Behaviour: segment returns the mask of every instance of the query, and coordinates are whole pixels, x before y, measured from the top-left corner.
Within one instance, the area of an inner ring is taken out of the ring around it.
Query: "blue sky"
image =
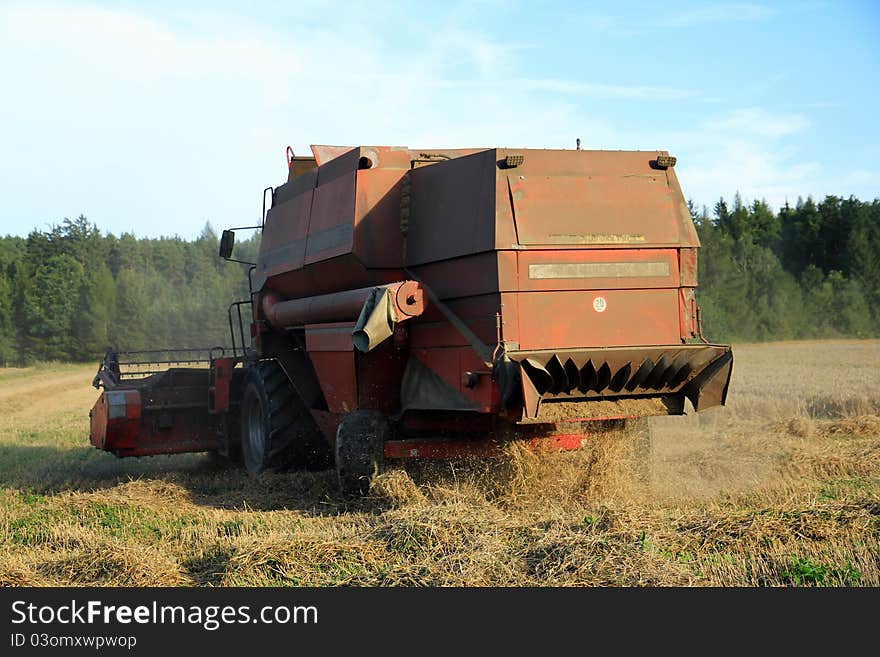
[[[680,159],[676,168],[686,196],[710,207],[720,195],[765,199],[775,207],[809,194],[880,198],[880,2],[619,2],[609,3],[485,1],[457,2],[187,2],[0,2],[0,234],[24,234],[82,214],[114,234],[196,236],[208,220],[218,229],[259,219],[262,188],[285,180],[284,147],[305,154],[310,143],[407,145],[414,148],[494,146],[572,148],[578,136],[586,149],[667,149]]]

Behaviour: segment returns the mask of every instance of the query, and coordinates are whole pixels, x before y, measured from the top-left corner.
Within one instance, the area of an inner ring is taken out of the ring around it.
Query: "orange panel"
[[[324,394],[330,413],[346,413],[357,409],[357,397],[354,354],[350,352],[318,351],[309,354],[317,374],[321,389]]]
[[[356,169],[352,169],[322,184],[319,172],[319,185],[315,190],[305,256],[305,265],[352,252],[355,200]]]
[[[307,190],[270,210],[262,235],[260,262],[261,273],[266,276],[273,276],[294,269],[300,269],[303,265],[306,247],[306,238],[309,226],[309,215],[312,203],[313,191]]]
[[[509,177],[518,234],[521,245],[564,245],[587,246],[595,244],[678,244],[680,239],[677,210],[668,188],[665,174],[661,171],[637,176],[596,176],[592,178],[565,176]]]
[[[697,286],[697,248],[682,248],[680,251],[680,272],[681,284],[684,286]]]
[[[497,401],[497,389],[484,365],[470,348],[438,348],[413,350],[412,354],[439,376],[452,388],[458,391],[462,396],[479,404],[481,412],[491,412],[493,401]],[[468,387],[465,382],[464,375],[467,371],[474,374],[474,387]]]
[[[406,170],[400,169],[376,169],[357,171],[357,204],[355,217],[354,250],[359,260],[368,268],[401,267],[403,262],[403,235],[401,229],[401,180]]]
[[[519,327],[520,349],[557,349],[587,347],[676,344],[680,342],[679,293],[677,289],[656,289],[652,290],[618,290],[531,292],[502,295],[506,297],[516,296],[518,303],[517,323]],[[505,321],[510,319],[505,311]]]
[[[309,324],[305,326],[306,347],[309,353],[320,351],[347,352],[353,352],[352,334],[354,323],[339,323]]]

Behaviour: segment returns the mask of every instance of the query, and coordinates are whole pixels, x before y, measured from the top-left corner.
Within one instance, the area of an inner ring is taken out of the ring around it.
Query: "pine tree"
[[[83,267],[75,258],[67,254],[51,256],[45,263],[37,265],[33,278],[23,293],[24,337],[24,348],[32,357],[53,360],[70,360],[75,358],[77,350],[72,328],[77,314],[83,311],[78,305],[80,287],[83,282]]]

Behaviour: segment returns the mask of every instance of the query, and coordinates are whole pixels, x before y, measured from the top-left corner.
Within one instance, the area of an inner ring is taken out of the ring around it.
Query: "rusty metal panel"
[[[447,299],[496,293],[500,290],[516,289],[516,270],[515,254],[511,252],[487,252],[468,256],[421,265],[412,269],[434,292],[440,299]],[[499,275],[509,275],[508,282],[499,282]],[[510,263],[502,266],[499,261],[503,259],[512,259]]]
[[[665,176],[660,172],[618,177],[597,175],[589,177],[508,175],[520,244],[532,246],[545,245],[589,246],[602,245],[619,246],[672,245],[680,243],[678,225]]]
[[[405,409],[431,409],[464,410],[490,413],[497,404],[497,390],[491,378],[491,374],[473,351],[466,347],[448,348],[413,349],[411,360],[415,361],[407,364],[409,369],[418,364],[418,371],[426,371],[427,375],[409,378],[416,381],[414,385],[429,388],[429,379],[434,378],[441,382],[445,392],[431,388],[426,391],[414,390],[412,385],[405,387],[402,400]]]
[[[500,294],[501,316],[501,328],[502,338],[505,343],[514,345],[509,348],[520,349],[520,326],[519,322],[520,312],[520,303],[519,305],[520,294],[511,292]]]
[[[517,323],[519,328],[518,340],[521,349],[566,348],[601,346],[655,345],[680,342],[678,289],[610,290],[593,291],[556,291],[515,293],[518,301]]]
[[[318,166],[315,158],[306,156],[295,156],[290,159],[289,167],[288,182],[314,170]]]
[[[696,411],[724,403],[732,371],[732,352],[727,345],[694,345],[567,350],[545,350],[509,352],[508,356],[522,367],[521,379],[525,418],[537,419],[543,401],[561,402],[584,400],[593,406],[555,406],[562,413],[556,420],[577,416],[572,413],[595,412],[605,414],[609,409],[626,410],[627,405],[640,413],[646,399],[659,397],[669,413],[683,413],[683,398],[690,399]],[[606,410],[608,398],[634,398],[633,402],[622,399]],[[658,414],[659,408],[647,414]]]
[[[350,351],[310,351],[310,357],[318,377],[319,383],[327,403],[328,409],[332,413],[346,413],[357,409],[357,391],[354,354]]]
[[[319,168],[317,187],[315,188],[306,247],[305,265],[350,253],[352,249],[354,231],[356,175],[359,150],[354,150],[333,160]]]
[[[312,171],[291,182],[283,185],[275,190],[273,205],[268,212],[261,236],[259,258],[253,277],[253,282],[256,289],[261,289],[269,277],[276,277],[303,267],[314,187],[317,183],[317,171]]]
[[[700,247],[700,241],[691,215],[686,203],[676,174],[674,168],[667,168],[665,172],[667,178],[668,184],[674,198],[680,199],[679,208],[679,221],[681,232],[681,246],[697,248]],[[666,151],[661,151],[662,154],[668,155]]]
[[[697,272],[698,268],[697,257],[697,248],[682,248],[679,253],[680,263],[680,277],[682,286],[697,287]]]
[[[267,277],[303,268],[313,195],[313,189],[308,189],[293,197],[288,201],[272,208],[268,213],[262,236],[258,269],[263,276]]]
[[[406,265],[410,266],[493,250],[495,245],[495,185],[496,157],[494,149],[418,168],[411,172],[411,207],[406,250]]]
[[[409,328],[410,342],[413,347],[439,348],[452,346],[465,347],[469,346],[467,339],[450,323],[444,319],[437,318],[436,321],[422,321],[412,324]],[[485,336],[495,333],[495,318],[470,320],[464,322],[475,334]],[[494,344],[494,339],[490,341],[484,340],[485,344]]]
[[[209,370],[192,368],[173,368],[142,379],[127,381],[123,386],[104,391],[91,411],[91,442],[95,447],[111,452],[120,457],[204,451],[218,448],[218,435],[217,416],[211,416],[209,404],[210,387]]]
[[[449,300],[448,306],[476,336],[486,344],[494,344],[497,338],[496,315],[500,310],[501,300],[499,294],[489,294]],[[468,341],[453,326],[438,309],[429,304],[425,313],[419,320],[411,322],[409,328],[411,345],[421,347],[437,347],[468,346]]]
[[[403,245],[404,241],[401,225],[400,207],[401,199],[401,181],[407,168],[384,168],[388,159],[385,153],[379,153],[383,167],[357,171],[357,191],[353,249],[359,261],[367,268],[401,267],[403,259]]]
[[[680,286],[676,249],[623,249],[579,250],[548,250],[509,252],[516,260],[513,276],[499,275],[503,281],[515,280],[515,285],[502,289],[508,291],[585,289],[590,290],[613,289],[636,289]],[[509,268],[512,262],[502,259],[499,264]]]
[[[380,269],[366,270],[351,253],[330,260],[317,262],[301,269],[279,274],[268,280],[265,287],[278,292],[287,299],[291,299],[331,293],[373,285],[383,285],[399,281],[403,275],[400,269]]]
[[[653,167],[657,151],[609,151],[499,150],[500,160],[507,154],[516,153],[522,156],[522,163],[512,168],[498,170],[507,180],[519,244],[529,247],[625,247],[677,245],[698,247],[698,240],[681,191],[671,169],[663,170]]]
[[[233,375],[236,363],[236,358],[216,358],[211,365],[212,370],[211,383],[209,390],[211,403],[209,405],[209,412],[212,414],[223,413],[229,410],[230,395]]]
[[[408,458],[431,459],[444,459],[470,457],[497,457],[503,455],[503,443],[494,438],[457,440],[443,439],[417,439],[387,441],[384,445],[384,456],[388,459],[404,459]],[[519,438],[517,435],[510,440],[519,440],[537,452],[576,450],[589,443],[588,435],[582,432],[573,434],[552,434],[544,436]]]
[[[396,349],[390,341],[367,353],[357,353],[358,408],[377,410],[390,414],[398,412],[401,406],[400,394],[403,375],[409,355],[408,350]]]
[[[694,288],[680,288],[680,316],[681,338],[685,340],[696,337],[698,331],[695,292]]]
[[[404,249],[400,221],[400,205],[401,181],[410,166],[410,151],[399,147],[362,147],[345,151],[327,160],[316,170],[302,175],[276,189],[263,234],[260,258],[254,279],[256,289],[272,288],[289,299],[400,280]]]
[[[522,248],[518,235],[513,206],[511,201],[509,185],[506,174],[507,170],[503,169],[495,172],[496,183],[495,194],[495,243],[494,248],[502,253],[509,249],[516,248]],[[501,161],[496,161],[496,170],[499,165]],[[496,158],[501,156],[496,150]]]
[[[124,389],[120,390],[104,390],[90,412],[90,441],[94,447],[109,451],[133,447],[137,444],[141,427],[142,408],[140,395],[137,390]]]
[[[314,145],[313,145],[310,147],[319,167],[330,161],[354,149],[349,146]]]
[[[611,280],[641,278],[668,278],[671,272],[668,261],[627,262],[621,261],[603,263],[599,262],[556,263],[534,264],[528,266],[528,279],[550,279],[554,280],[567,279],[607,279]]]
[[[352,333],[355,324],[349,322],[337,323],[312,324],[305,326],[305,334],[306,348],[309,353],[322,351],[343,352],[353,352]]]

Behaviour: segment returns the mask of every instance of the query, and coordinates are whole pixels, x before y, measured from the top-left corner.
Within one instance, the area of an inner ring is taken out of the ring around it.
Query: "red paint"
[[[233,370],[237,360],[233,358],[216,358],[212,364],[212,375],[213,383],[211,391],[213,394],[213,407],[209,410],[213,413],[224,413],[229,410],[230,392]]]
[[[389,415],[395,413],[400,407],[400,395],[401,383],[408,358],[408,352],[394,347],[390,339],[367,353],[356,353],[358,408],[377,410]]]
[[[357,409],[357,388],[355,372],[355,356],[353,351],[344,352],[329,351],[310,352],[310,356],[319,380],[320,386],[326,400],[329,411],[333,413],[346,413]]]
[[[90,412],[90,441],[94,447],[111,452],[120,457],[205,451],[217,448],[217,429],[207,412],[207,407],[169,409],[144,407],[141,394],[136,390],[116,390],[103,392]],[[124,416],[110,417],[118,414],[120,409],[111,410],[111,403],[116,404],[119,399],[124,400]]]
[[[502,294],[502,301],[507,307],[510,297],[516,296],[518,340],[521,349],[555,349],[641,345],[673,345],[680,342],[679,291],[674,289],[649,289],[605,290],[600,295],[606,299],[606,309],[601,313],[594,312],[593,301],[596,296],[591,290],[571,291],[551,291],[540,293],[514,293]]]
[[[384,456],[388,459],[405,459],[409,458],[432,459],[442,459],[461,458],[470,456],[487,457],[500,455],[503,444],[493,439],[472,440],[431,440],[411,439],[387,441],[384,447]],[[532,448],[540,450],[561,451],[579,449],[587,438],[586,434],[559,434],[551,436],[522,439]]]

